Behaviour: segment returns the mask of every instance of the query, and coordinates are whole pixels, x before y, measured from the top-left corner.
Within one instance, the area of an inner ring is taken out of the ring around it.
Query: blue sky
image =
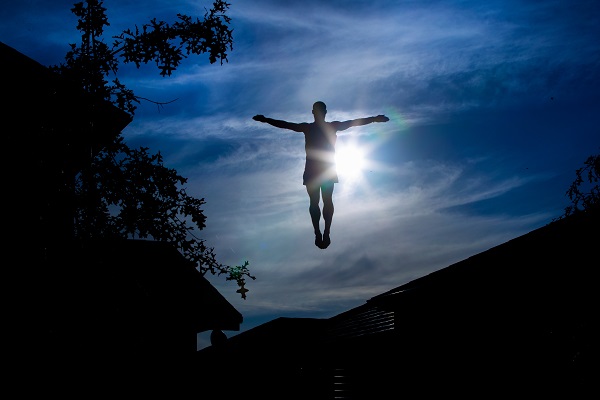
[[[164,154],[166,164],[188,178],[188,193],[206,199],[207,228],[199,233],[215,250],[222,263],[238,265],[247,259],[257,280],[248,282],[248,299],[241,299],[234,284],[219,277],[207,277],[244,316],[241,332],[278,317],[330,317],[359,305],[371,297],[541,227],[560,215],[569,201],[564,193],[587,157],[600,151],[600,3],[596,1],[407,1],[359,0],[282,2],[277,0],[230,1],[234,44],[227,64],[211,64],[202,56],[187,59],[172,77],[162,78],[154,66],[121,69],[120,79],[138,95],[158,101],[177,100],[161,109],[144,102],[123,135],[131,146],[147,146]],[[252,121],[256,113],[293,122],[312,122],[311,105],[319,99],[328,105],[327,120],[341,120],[385,114],[391,121],[352,128],[339,134],[338,147],[340,154],[356,145],[363,153],[363,170],[340,169],[334,196],[335,211],[329,249],[316,248],[308,211],[308,197],[302,182],[304,156],[303,135]],[[75,17],[70,11],[75,1],[4,1],[0,10],[0,40],[45,65],[62,63],[69,43],[80,43]],[[149,1],[105,0],[110,25],[104,39],[155,18],[173,23],[178,13],[202,17],[210,1],[156,0]],[[208,334],[199,336],[199,348],[208,344]]]

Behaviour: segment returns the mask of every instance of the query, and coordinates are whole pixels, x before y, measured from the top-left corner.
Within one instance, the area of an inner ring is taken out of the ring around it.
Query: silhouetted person
[[[330,243],[330,230],[334,209],[332,197],[334,186],[338,181],[335,159],[335,147],[338,131],[342,131],[354,126],[360,126],[376,122],[385,122],[390,120],[384,115],[344,121],[337,121],[325,122],[325,116],[327,112],[325,103],[318,101],[313,104],[314,123],[295,123],[268,118],[263,115],[257,115],[252,118],[257,121],[267,123],[276,127],[304,133],[306,157],[303,181],[310,199],[309,210],[315,235],[315,245],[323,249],[327,248]],[[319,204],[321,196],[323,200],[323,218],[325,223],[324,230],[322,235],[319,224],[321,215]]]

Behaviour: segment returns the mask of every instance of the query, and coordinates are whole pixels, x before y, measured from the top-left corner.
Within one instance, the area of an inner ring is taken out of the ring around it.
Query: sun
[[[357,144],[350,142],[346,143],[338,143],[336,150],[336,163],[338,175],[345,180],[359,180],[362,176],[362,174],[367,162],[366,157],[366,153]]]

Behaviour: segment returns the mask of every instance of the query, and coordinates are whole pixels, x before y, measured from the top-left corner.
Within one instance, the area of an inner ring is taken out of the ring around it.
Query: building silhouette
[[[196,339],[199,332],[238,330],[243,319],[241,314],[222,296],[180,252],[168,243],[143,240],[83,240],[73,237],[74,206],[72,186],[75,175],[106,145],[111,142],[131,121],[128,115],[107,102],[96,101],[75,84],[53,73],[47,68],[4,43],[0,43],[0,69],[4,78],[2,115],[4,144],[2,176],[5,210],[4,227],[5,265],[8,290],[6,328],[10,353],[7,363],[9,382],[24,382],[29,392],[90,395],[131,388],[137,393],[152,393],[175,382],[183,389],[196,379],[192,362],[197,351]]]

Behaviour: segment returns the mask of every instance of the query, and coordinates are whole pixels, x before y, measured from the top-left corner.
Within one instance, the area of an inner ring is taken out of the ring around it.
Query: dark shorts
[[[307,160],[305,164],[305,168],[303,176],[303,185],[321,185],[325,183],[338,183],[338,177],[335,163],[326,162],[310,160]]]

